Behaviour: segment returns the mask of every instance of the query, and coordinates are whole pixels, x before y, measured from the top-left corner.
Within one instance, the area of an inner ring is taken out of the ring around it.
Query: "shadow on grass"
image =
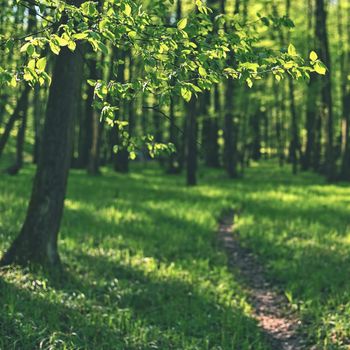
[[[100,256],[93,256],[79,253],[74,256],[81,270],[68,269],[60,279],[52,279],[48,281],[48,289],[35,288],[32,292],[0,279],[0,293],[4,307],[0,318],[2,343],[6,348],[25,349],[38,348],[41,342],[47,347],[54,344],[64,344],[70,349],[152,349],[211,349],[219,346],[223,349],[268,349],[258,328],[255,321],[248,317],[239,306],[230,306],[215,300],[215,296],[200,289],[189,281],[184,281],[146,272],[139,268]],[[38,275],[38,280],[42,279],[43,275]]]

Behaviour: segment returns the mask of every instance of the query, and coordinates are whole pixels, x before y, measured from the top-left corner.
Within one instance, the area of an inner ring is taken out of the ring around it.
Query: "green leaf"
[[[34,59],[31,59],[28,63],[27,65],[29,69],[30,68],[32,70],[34,70],[35,69],[35,65],[36,63]]]
[[[20,52],[26,52],[29,46],[30,45],[32,44],[28,42],[27,43],[23,45],[20,49]]]
[[[311,51],[310,53],[310,57],[309,55],[311,61],[316,61],[318,58],[318,56],[316,52],[315,51]]]
[[[314,67],[316,73],[320,74],[321,75],[325,75],[327,71],[327,69],[325,65],[320,61],[317,61]]]
[[[58,55],[60,51],[60,47],[53,42],[51,41],[50,40],[49,45],[51,50],[54,54]]]
[[[69,41],[68,45],[68,49],[73,52],[74,52],[76,48],[76,44],[75,41],[71,41],[73,40]]]
[[[37,69],[42,70],[40,71],[44,71],[46,67],[47,60],[46,57],[43,57],[39,59],[36,64]]]
[[[184,18],[182,19],[178,22],[177,27],[180,30],[182,30],[186,28],[188,20],[186,19],[188,18]]]
[[[72,37],[77,40],[81,40],[86,38],[88,37],[88,33],[84,32],[85,33],[78,33],[73,35]]]
[[[103,54],[107,56],[108,54],[108,50],[107,46],[102,43],[103,42],[98,42],[98,46],[100,50],[101,50]]]
[[[201,65],[198,70],[200,75],[203,77],[207,76],[207,72]]]
[[[291,56],[296,56],[297,54],[296,48],[295,48],[293,44],[290,44],[288,48],[288,54]]]
[[[128,34],[129,38],[134,39],[137,35],[136,31],[132,31],[128,32]]]
[[[253,82],[251,78],[247,78],[246,81],[247,84],[249,88],[252,88],[253,84]]]
[[[190,101],[192,96],[192,92],[186,88],[181,88],[181,94],[183,98],[184,98],[186,102],[189,102]]]
[[[129,17],[131,14],[132,10],[129,4],[125,4],[124,11],[123,11],[125,15]]]
[[[56,41],[57,39],[57,43],[60,45],[58,46],[67,46],[68,44],[68,40],[64,39],[66,38],[60,37],[55,35],[54,38]]]

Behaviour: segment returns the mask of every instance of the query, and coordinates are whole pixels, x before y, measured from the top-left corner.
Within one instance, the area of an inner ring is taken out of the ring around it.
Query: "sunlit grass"
[[[224,188],[209,185],[210,179],[197,188],[187,189],[182,177],[167,177],[153,166],[142,170],[137,165],[135,171],[125,177],[105,169],[102,177],[92,178],[80,171],[72,171],[65,213],[60,236],[60,249],[62,258],[66,266],[66,276],[60,280],[53,279],[44,274],[14,269],[2,271],[0,294],[4,307],[0,317],[0,348],[31,349],[35,348],[56,349],[269,349],[250,314],[250,308],[240,287],[226,267],[226,258],[216,248],[215,234],[216,222],[221,210],[227,207],[229,194]],[[1,215],[1,251],[5,249],[18,231],[23,220],[34,169],[26,169],[16,178],[1,175],[2,190],[0,198]]]
[[[136,165],[128,176],[117,175],[106,168],[100,178],[90,178],[81,171],[72,171],[60,239],[61,255],[68,271],[64,281],[54,281],[42,274],[28,273],[15,269],[3,273],[0,292],[5,311],[1,315],[1,348],[31,349],[42,344],[42,348],[73,349],[268,349],[250,314],[250,308],[241,285],[227,270],[225,257],[217,248],[215,238],[216,221],[222,210],[231,207],[240,213],[237,223],[242,243],[254,251],[264,263],[267,273],[288,297],[291,307],[299,311],[303,319],[311,343],[317,342],[317,349],[347,349],[350,335],[350,187],[346,184],[329,185],[319,176],[307,173],[292,177],[289,168],[279,169],[274,162],[266,162],[259,165],[255,164],[248,170],[244,179],[228,180],[221,171],[200,170],[200,186],[190,189],[184,186],[184,177],[166,176],[154,165]],[[0,218],[1,250],[5,249],[18,231],[22,223],[34,169],[26,169],[16,178],[1,175]]]

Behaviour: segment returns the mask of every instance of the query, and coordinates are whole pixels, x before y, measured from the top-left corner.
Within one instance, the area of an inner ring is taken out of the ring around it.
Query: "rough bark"
[[[26,218],[19,234],[1,260],[2,265],[14,263],[25,264],[34,263],[49,267],[60,265],[57,243],[59,229],[62,216],[71,156],[74,117],[77,95],[82,77],[82,56],[78,53],[72,53],[67,48],[63,48],[56,60],[51,83],[38,165]],[[73,1],[74,4],[79,5],[81,1]]]

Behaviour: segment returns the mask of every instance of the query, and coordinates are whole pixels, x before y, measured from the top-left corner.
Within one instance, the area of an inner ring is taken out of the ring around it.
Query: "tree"
[[[347,3],[347,16],[346,27],[347,37],[343,34],[342,27],[342,13],[343,9],[341,0],[339,0],[338,7],[339,10],[338,15],[339,25],[340,31],[339,35],[342,42],[342,47],[346,41],[347,44],[345,48],[341,48],[341,76],[342,110],[342,132],[341,163],[340,178],[349,181],[350,179],[350,86],[348,77],[350,73],[350,47],[349,43],[350,37],[350,7]]]
[[[72,53],[68,48],[63,47],[55,63],[49,95],[40,153],[38,165],[26,218],[19,234],[1,260],[1,265],[14,263],[25,264],[29,261],[49,266],[57,266],[60,262],[57,245],[57,238],[62,215],[69,168],[70,166],[75,108],[82,77],[82,57],[78,52]],[[74,4],[79,5],[82,1],[76,0]]]
[[[326,12],[324,0],[316,0],[316,26],[315,24],[317,46],[320,57],[328,69],[328,74],[320,81],[321,85],[321,118],[325,121],[326,131],[325,167],[324,168],[327,179],[331,181],[335,179],[336,172],[334,152],[334,148],[333,111],[332,89],[331,72],[331,62],[329,49],[327,25],[327,12]]]
[[[138,143],[129,135],[133,130],[133,113],[128,113],[128,121],[120,117],[118,110],[127,111],[124,104],[136,99],[139,95],[150,94],[158,105],[157,112],[162,115],[161,108],[169,105],[172,96],[182,96],[187,103],[187,180],[189,185],[196,184],[197,150],[197,96],[213,87],[223,78],[242,79],[250,86],[267,72],[289,73],[296,77],[306,78],[312,68],[302,65],[299,55],[282,52],[274,54],[263,48],[256,47],[257,37],[251,37],[244,27],[239,24],[234,16],[226,16],[222,19],[227,25],[225,31],[218,33],[213,24],[210,14],[211,10],[200,0],[196,1],[196,10],[173,24],[168,21],[166,2],[155,0],[147,11],[141,11],[137,3],[131,0],[119,2],[105,0],[102,9],[95,3],[75,0],[57,5],[55,1],[49,1],[43,6],[46,12],[40,14],[42,28],[35,34],[27,36],[19,52],[26,54],[26,62],[20,67],[22,79],[32,86],[45,84],[51,80],[46,71],[46,58],[42,55],[47,47],[57,56],[54,66],[48,100],[37,170],[26,218],[20,233],[2,259],[2,264],[33,262],[48,266],[58,266],[60,261],[57,246],[58,233],[62,214],[72,148],[74,117],[77,105],[81,103],[79,93],[82,81],[82,64],[84,53],[84,43],[89,42],[95,54],[101,52],[107,56],[111,48],[116,52],[132,52],[138,60],[142,73],[135,78],[133,72],[129,76],[130,80],[105,74],[88,81],[94,88],[94,106],[105,123],[119,132],[128,141],[126,146],[130,158],[135,158]],[[168,151],[172,149],[150,137],[143,135],[140,141],[146,146],[152,158],[161,151]],[[16,77],[11,69],[0,67],[0,83],[10,87]],[[118,66],[133,67],[132,61],[126,56],[119,57]],[[9,49],[14,42],[21,41],[23,36],[6,40],[0,44]],[[59,21],[52,23],[51,19],[44,17],[47,12]],[[228,142],[225,147],[236,156],[235,150]],[[232,91],[228,89],[227,98],[232,100]],[[230,127],[226,125],[226,132],[232,135]],[[283,68],[283,62],[294,62]],[[229,59],[234,51],[235,60]],[[42,7],[35,6],[40,12]],[[227,118],[229,122],[233,122],[232,118]]]

